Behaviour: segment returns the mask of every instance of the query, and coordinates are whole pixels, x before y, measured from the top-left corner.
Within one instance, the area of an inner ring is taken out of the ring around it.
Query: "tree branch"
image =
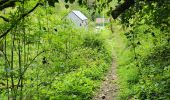
[[[14,7],[15,6],[15,2],[17,2],[17,0],[0,0],[0,10],[2,10],[8,7]]]
[[[5,36],[15,27],[18,22],[32,12],[40,5],[39,1],[31,10],[23,14],[21,14],[21,15],[17,20],[16,18],[16,23],[12,24],[9,29],[8,29],[3,33],[2,34],[1,36],[0,34],[0,38],[4,37]]]
[[[5,16],[0,16],[0,19],[1,17],[4,21],[9,22],[9,19],[4,17]]]
[[[17,20],[20,20],[35,10],[41,3],[39,1],[31,10],[26,13],[22,14],[20,18]]]

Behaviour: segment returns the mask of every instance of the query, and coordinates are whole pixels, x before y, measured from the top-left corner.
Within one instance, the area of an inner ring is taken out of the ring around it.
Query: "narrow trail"
[[[93,100],[118,100],[116,99],[117,97],[116,95],[118,91],[117,80],[116,72],[115,69],[116,71],[116,66],[113,60],[112,66],[108,72],[104,80],[103,81],[103,82],[100,87],[100,88],[97,93],[96,96],[94,96]]]

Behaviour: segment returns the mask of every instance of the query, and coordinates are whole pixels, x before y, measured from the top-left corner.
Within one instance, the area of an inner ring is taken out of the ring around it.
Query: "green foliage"
[[[169,36],[169,27],[168,21],[169,23],[169,17],[166,15],[169,15],[168,11],[169,1],[165,0],[164,1],[148,2],[139,1],[138,3],[137,3],[126,12],[122,15],[122,19],[121,22],[124,26],[128,26],[128,28],[126,27],[124,31],[120,30],[118,31],[122,31],[118,35],[121,40],[121,44],[124,46],[119,47],[120,44],[116,43],[114,44],[116,49],[118,49],[121,51],[115,51],[117,52],[117,56],[118,64],[120,64],[120,66],[118,70],[118,74],[120,75],[120,87],[122,87],[120,91],[120,99],[135,99],[146,100],[144,99],[153,100],[158,100],[169,99],[169,75],[170,77],[169,71],[169,67],[170,63],[168,59],[169,59],[169,40],[168,42]],[[162,12],[167,12],[166,14],[160,13]],[[161,14],[163,16],[158,16]],[[165,21],[167,22],[163,22],[163,20]],[[123,54],[119,53],[123,52]]]
[[[72,9],[66,9],[62,6],[66,4],[61,2],[59,4],[55,4],[55,7],[49,7],[46,3],[43,5],[38,7],[31,16],[23,19],[19,22],[17,24],[7,36],[1,40],[3,46],[4,54],[0,55],[0,67],[0,89],[1,97],[4,99],[10,98],[14,99],[37,100],[47,100],[51,99],[58,100],[88,100],[92,98],[95,92],[100,85],[103,77],[109,68],[112,60],[112,47],[106,45],[111,43],[112,38],[110,38],[111,34],[109,32],[105,31],[98,33],[94,31],[90,30],[86,30],[82,28],[77,28],[70,22],[66,20],[62,20],[65,15]],[[30,9],[30,5],[35,4],[36,1],[31,1],[24,5],[17,4],[21,7],[16,8],[13,12],[10,13],[11,19],[17,18],[21,14],[23,13],[21,9],[25,9],[26,10]],[[6,24],[1,23],[1,31],[5,31],[8,27],[8,23]],[[82,8],[86,13],[88,11]],[[56,9],[59,9],[63,11],[57,11]],[[27,8],[22,8],[23,7],[29,7]]]
[[[15,6],[13,10],[10,8],[3,13],[1,11],[2,19],[7,17],[10,22],[5,22],[5,20],[0,20],[0,33],[8,32],[0,41],[0,79],[0,94],[3,99],[12,98],[10,99],[46,100],[50,99],[75,100],[87,100],[92,99],[95,91],[99,86],[104,74],[107,72],[112,60],[112,52],[114,49],[114,53],[118,66],[118,70],[120,86],[120,99],[139,99],[143,100],[148,99],[170,99],[170,90],[169,92],[170,84],[170,60],[169,62],[170,54],[170,48],[169,44],[170,40],[169,15],[169,0],[155,0],[154,2],[149,0],[137,0],[133,6],[132,6],[121,15],[121,22],[126,31],[122,31],[118,24],[114,30],[118,34],[111,35],[110,32],[105,30],[98,33],[91,30],[95,29],[90,27],[89,31],[80,28],[73,28],[73,24],[68,21],[61,20],[70,10],[78,8],[94,21],[94,14],[100,14],[101,12],[112,11],[112,3],[114,6],[116,2],[112,0],[99,0],[95,1],[83,0],[33,0],[35,1],[26,0],[23,2],[18,2],[12,1]],[[36,10],[32,9],[37,2]],[[108,5],[111,9],[105,9]],[[5,9],[1,4],[1,9]],[[88,9],[88,11],[84,7],[85,5]],[[9,6],[5,4],[5,8]],[[94,24],[90,22],[92,27]]]

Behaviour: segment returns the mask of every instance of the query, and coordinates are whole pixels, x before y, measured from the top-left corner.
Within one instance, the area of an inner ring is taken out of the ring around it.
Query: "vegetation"
[[[13,24],[16,26],[11,26],[10,34],[4,36],[1,40],[2,47],[1,54],[1,63],[0,61],[1,68],[0,73],[1,81],[0,79],[1,97],[3,99],[28,99],[26,100],[35,99],[39,99],[43,100],[52,99],[62,99],[66,100],[70,99],[85,100],[91,99],[94,94],[94,92],[99,86],[102,78],[108,69],[112,61],[112,52],[111,47],[107,47],[108,42],[111,46],[110,38],[109,40],[110,33],[102,32],[95,32],[90,29],[86,30],[82,28],[73,28],[73,24],[69,21],[61,20],[65,14],[69,12],[69,9],[65,9],[65,7],[62,7],[63,3],[55,5],[57,7],[46,7],[49,5],[45,4],[44,6],[38,8],[34,11],[33,16],[29,16],[28,18],[23,18],[22,16],[24,12],[23,9],[29,9],[30,5],[35,3],[35,1],[31,1],[27,3],[29,4],[19,5],[19,8],[9,14],[14,21]],[[1,21],[1,31],[6,30],[8,27],[5,22]],[[55,12],[59,7],[63,12]],[[21,14],[22,19],[20,19],[20,22],[16,22]],[[4,12],[8,13],[12,9],[8,9]]]
[[[135,99],[146,100],[144,99],[151,100],[166,100],[170,99],[170,93],[169,89],[170,85],[169,83],[170,75],[169,52],[169,31],[170,31],[169,27],[170,17],[169,18],[170,13],[168,11],[170,3],[168,0],[153,1],[155,2],[150,1],[146,2],[142,1],[136,2],[131,8],[121,15],[121,24],[123,24],[123,29],[117,28],[119,34],[115,34],[115,39],[114,46],[117,53],[117,60],[119,67],[118,72],[120,79],[120,99]],[[115,42],[119,40],[121,42]]]
[[[112,58],[113,54],[117,65],[117,71],[119,79],[119,99],[157,100],[166,100],[170,99],[170,51],[170,34],[169,36],[170,29],[169,24],[170,26],[170,1],[168,0],[87,0],[0,0],[0,96],[2,99],[15,100],[28,100],[32,99],[43,100],[53,99],[60,100],[87,100],[92,99],[100,85],[105,74],[109,68],[112,62]],[[89,19],[89,26],[88,30],[73,27],[73,23],[67,20],[62,20],[65,15],[73,9],[80,9]],[[112,17],[110,25],[107,25],[105,30],[96,32],[94,23],[95,17],[104,13],[109,15],[106,17]]]

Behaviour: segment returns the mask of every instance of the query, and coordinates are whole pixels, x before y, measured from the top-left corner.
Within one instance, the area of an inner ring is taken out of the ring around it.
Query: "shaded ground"
[[[102,84],[96,95],[93,99],[94,100],[118,100],[115,98],[117,98],[116,94],[118,90],[117,82],[117,78],[115,70],[116,70],[116,67],[114,62],[113,60],[112,66],[106,76],[105,79],[104,79]]]

